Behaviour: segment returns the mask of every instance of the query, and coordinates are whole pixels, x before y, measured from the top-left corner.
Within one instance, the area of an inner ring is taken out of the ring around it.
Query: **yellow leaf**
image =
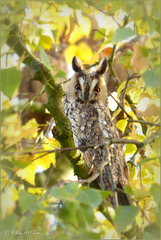
[[[122,132],[123,134],[127,125],[128,121],[127,119],[122,119],[118,121],[116,125],[118,129],[120,129]]]
[[[11,197],[13,201],[17,201],[19,198],[19,191],[15,188],[10,188],[11,193]]]
[[[90,60],[86,60],[82,63],[84,64],[91,65],[97,63],[95,62],[99,62],[99,54],[98,53],[94,53],[91,57]]]
[[[3,110],[6,110],[10,108],[11,106],[12,108],[12,106],[9,99],[7,99],[2,102],[3,108]]]
[[[126,144],[125,150],[125,154],[126,156],[132,154],[134,154],[135,153],[137,149],[136,145],[132,144]]]
[[[78,19],[79,24],[81,25],[77,26],[79,25],[75,25],[74,29],[70,35],[69,39],[69,43],[73,44],[80,40],[81,39],[85,36],[87,36],[88,37],[91,30],[91,22],[87,17],[79,16]]]
[[[18,170],[17,175],[28,182],[33,185],[35,185],[35,177],[36,171],[38,167],[39,166],[43,168],[45,170],[49,168],[51,164],[55,165],[55,153],[50,153],[46,155],[43,154],[45,154],[43,151],[42,153],[36,154],[31,157],[30,158],[31,163],[26,167],[22,169]],[[47,150],[47,147],[46,148]]]
[[[38,167],[34,164],[31,164],[29,165],[23,169],[21,169],[17,171],[17,176],[21,178],[22,179],[26,180],[28,182],[32,185],[35,185],[35,172],[37,168]]]
[[[78,47],[75,45],[70,45],[65,51],[65,57],[67,64],[71,64],[73,58],[76,54],[77,50]]]
[[[42,192],[43,189],[43,194],[44,192],[45,194],[46,190],[40,187],[38,188],[34,188],[30,187],[27,189],[29,193],[34,194],[40,195]]]
[[[131,186],[133,193],[134,197],[138,199],[142,199],[143,198],[151,196],[150,195],[150,193],[144,189],[139,189],[133,186]]]
[[[84,42],[80,42],[78,45],[77,52],[76,50],[76,55],[79,59],[83,61],[87,61],[90,60],[93,54],[93,53],[90,47]]]
[[[43,46],[41,47],[44,49],[50,50],[52,44],[52,40],[51,37],[45,35],[41,35],[37,46]],[[39,48],[37,47],[36,50],[39,51]]]

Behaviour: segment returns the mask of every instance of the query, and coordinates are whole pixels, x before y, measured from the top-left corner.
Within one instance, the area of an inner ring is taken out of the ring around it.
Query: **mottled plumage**
[[[103,162],[107,163],[103,169],[98,180],[101,188],[107,190],[112,190],[113,186],[121,188],[127,183],[127,167],[125,161],[124,153],[121,145],[115,144],[109,145],[109,138],[119,138],[117,130],[111,120],[111,117],[107,102],[107,93],[106,84],[103,75],[107,67],[107,60],[103,58],[95,71],[88,73],[84,68],[80,60],[76,57],[74,57],[72,63],[73,69],[75,73],[69,83],[64,101],[64,107],[66,115],[70,120],[74,138],[75,146],[84,146],[95,145],[96,149],[90,148],[83,152],[86,163],[92,171],[100,170]],[[118,203],[122,205],[128,204],[127,197],[121,193],[118,196]],[[114,204],[114,198],[109,198],[112,204]],[[102,147],[96,147],[101,144],[106,144]]]

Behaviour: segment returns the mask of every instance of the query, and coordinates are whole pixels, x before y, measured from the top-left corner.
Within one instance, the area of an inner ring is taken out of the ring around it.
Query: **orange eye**
[[[77,90],[81,90],[82,89],[80,84],[76,84],[78,85],[75,85],[75,89]]]
[[[100,88],[97,86],[96,86],[93,91],[99,93],[100,92]]]

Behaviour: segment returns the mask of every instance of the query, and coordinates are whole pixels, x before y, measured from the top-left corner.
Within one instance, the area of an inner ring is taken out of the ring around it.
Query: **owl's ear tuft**
[[[75,72],[78,72],[84,70],[84,67],[81,61],[82,60],[78,60],[80,59],[76,56],[74,56],[72,60],[72,67]]]
[[[102,59],[101,59],[100,63],[98,65],[97,69],[97,73],[101,75],[105,73],[107,68],[107,60],[108,59],[104,58]]]

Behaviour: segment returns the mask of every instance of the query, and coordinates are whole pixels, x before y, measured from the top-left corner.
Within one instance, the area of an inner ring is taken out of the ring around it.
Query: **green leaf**
[[[47,55],[42,47],[43,46],[39,46],[40,51],[40,55],[42,63],[49,69],[51,70],[51,67],[49,59]]]
[[[21,190],[19,194],[19,200],[20,206],[22,210],[22,212],[24,212],[28,210],[32,210],[33,211],[37,209],[38,207],[38,201],[36,196],[31,194],[24,190]]]
[[[159,184],[155,183],[153,183],[150,189],[150,193],[153,197],[155,202],[158,204],[160,203],[160,188]]]
[[[56,73],[55,78],[61,78],[65,79],[66,77],[66,73],[64,71],[60,70]]]
[[[8,37],[10,30],[10,26],[9,26],[2,24],[1,27],[1,50],[6,41]]]
[[[133,186],[132,187],[133,194],[136,199],[142,199],[146,197],[149,197],[150,195],[150,193],[143,189],[139,189]]]
[[[59,218],[63,220],[65,222],[67,222],[73,224],[74,226],[78,226],[77,222],[76,211],[76,204],[73,202],[65,202],[61,208],[60,207],[59,214]]]
[[[115,213],[116,214],[114,218],[114,222],[118,231],[121,233],[124,229],[125,230],[128,225],[132,223],[135,217],[138,213],[140,208],[135,206],[120,206],[116,208]]]
[[[160,86],[160,68],[159,70],[157,66],[156,68],[155,68],[152,70],[148,70],[144,73],[143,74],[142,76],[147,86],[149,86],[153,88],[159,88]]]
[[[111,195],[109,196],[113,196],[113,192],[108,190],[98,190],[100,193],[103,199],[104,199],[108,196]]]
[[[130,28],[120,28],[118,29],[114,32],[112,40],[113,40],[113,43],[117,43],[121,41],[125,40],[135,35],[135,31]]]
[[[7,236],[8,234],[8,238],[12,233],[12,230],[13,232],[16,228],[16,226],[17,218],[18,218],[16,214],[12,214],[6,217],[0,221],[1,227],[1,234],[3,233]]]
[[[106,29],[102,28],[100,28],[98,33],[98,31],[95,31],[94,38],[94,40],[104,39],[105,38],[104,34],[106,34]]]
[[[133,52],[130,50],[126,53],[127,54],[118,58],[118,62],[122,64],[124,68],[131,68],[131,59],[133,55]]]
[[[81,212],[83,213],[87,222],[88,228],[89,229],[90,225],[91,227],[95,219],[93,211],[93,207],[88,205],[88,204],[81,203],[79,204],[80,206]]]
[[[58,30],[56,29],[57,30],[52,30],[53,38],[54,36],[55,48],[55,53],[57,50],[57,36]]]
[[[136,145],[132,144],[126,144],[125,150],[125,154],[126,156],[131,154],[135,153],[137,149]]]
[[[77,200],[82,203],[85,203],[92,206],[94,208],[98,207],[101,204],[102,200],[101,194],[99,193],[100,192],[94,189],[85,189],[81,191],[80,191],[77,197]]]
[[[144,238],[142,239],[149,240],[153,240],[151,239],[155,240],[159,240],[160,238],[160,228],[159,228],[154,224],[156,223],[154,223],[150,225],[146,227],[145,226],[144,233],[145,231]]]
[[[118,121],[116,125],[116,127],[122,131],[123,134],[125,130],[128,122],[128,119],[122,119]]]
[[[56,198],[65,200],[70,201],[74,201],[77,195],[79,190],[78,188],[78,184],[76,183],[70,183],[63,187],[56,187],[51,190],[51,194]]]
[[[123,187],[125,192],[126,193],[130,195],[133,195],[133,191],[131,187],[128,185],[126,185]]]
[[[18,87],[21,80],[21,71],[17,70],[15,67],[11,67],[13,68],[3,69],[1,71],[1,89],[4,94],[5,95],[10,98]]]
[[[80,205],[81,204],[76,204],[76,216],[78,224],[79,227],[83,229],[87,229],[88,227],[88,222],[86,216],[85,211],[82,211],[82,209]]]

